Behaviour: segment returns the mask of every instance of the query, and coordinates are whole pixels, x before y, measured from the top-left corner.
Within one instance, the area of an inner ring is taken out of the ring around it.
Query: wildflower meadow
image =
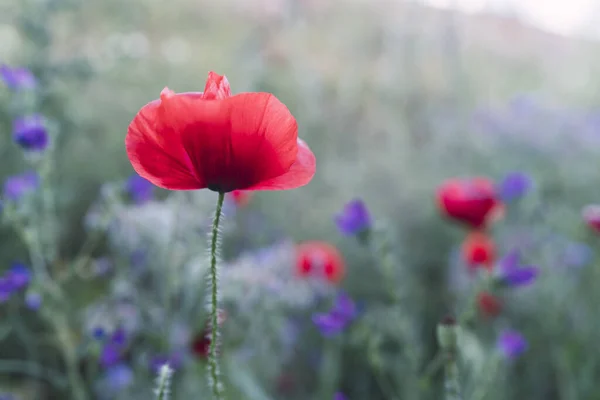
[[[0,400],[600,400],[600,190],[600,153],[599,42],[542,31],[513,16],[496,13],[467,14],[414,1],[304,0],[177,0],[169,3],[152,0],[1,0],[0,21]]]

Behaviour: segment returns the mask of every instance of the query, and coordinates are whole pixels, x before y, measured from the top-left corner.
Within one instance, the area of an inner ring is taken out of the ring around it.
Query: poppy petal
[[[182,110],[191,113],[192,124],[180,125],[182,141],[198,175],[206,182],[208,187],[214,190],[227,192],[238,189],[247,189],[259,183],[281,175],[288,171],[296,159],[298,151],[297,138],[297,123],[287,107],[270,93],[243,93],[221,100],[211,100],[193,99],[193,106],[177,106]]]
[[[279,176],[258,183],[249,188],[251,190],[284,190],[297,188],[308,184],[314,176],[316,169],[316,158],[305,142],[300,139],[297,139],[298,149],[297,157],[295,161],[287,172]]]
[[[175,127],[165,120],[164,114],[163,100],[156,100],[143,107],[134,118],[129,127],[125,142],[128,156],[135,171],[141,176],[157,186],[167,189],[184,190],[200,189],[207,186],[194,175],[191,160],[187,155]],[[186,94],[178,96],[198,96],[195,94]],[[166,88],[166,96],[170,95]]]

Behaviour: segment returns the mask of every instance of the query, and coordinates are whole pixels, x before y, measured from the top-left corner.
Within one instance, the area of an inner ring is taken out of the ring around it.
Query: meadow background
[[[221,289],[226,313],[219,352],[229,399],[342,399],[358,400],[439,399],[444,397],[436,328],[443,317],[468,314],[483,278],[469,276],[459,256],[465,229],[441,216],[435,199],[437,187],[447,178],[485,176],[499,183],[508,173],[519,172],[531,178],[531,189],[506,205],[506,214],[492,227],[499,258],[517,248],[541,273],[531,286],[497,289],[503,307],[499,316],[484,316],[479,310],[460,329],[458,366],[464,399],[600,400],[598,236],[581,215],[582,207],[599,201],[600,109],[600,42],[542,32],[511,17],[490,14],[468,15],[401,1],[179,0],[172,2],[152,0],[2,0],[0,7],[0,64],[30,69],[37,81],[34,88],[16,90],[0,84],[0,182],[33,169],[43,178],[39,188],[11,200],[4,189],[0,235],[0,269],[10,270],[18,260],[32,272],[22,292],[0,287],[0,394],[1,399],[152,399],[158,358],[176,366],[171,385],[173,399],[209,399],[203,358],[196,339],[206,325],[205,284],[207,237],[217,196],[213,192],[171,193],[157,189],[138,199],[126,182],[134,174],[123,147],[127,126],[137,111],[167,86],[177,92],[202,90],[208,70],[227,75],[233,92],[270,91],[283,101],[297,118],[301,135],[317,156],[317,174],[308,186],[288,192],[260,192],[242,206],[229,201],[222,233]],[[296,276],[296,244],[307,240],[327,242],[337,247],[345,259],[345,277],[336,284]],[[374,219],[370,247],[339,232],[333,217],[355,198],[363,199]],[[51,145],[41,155],[24,152],[13,140],[13,121],[31,113],[43,114]],[[327,311],[341,290],[355,300],[359,313],[336,335],[324,337],[313,321],[314,314]],[[520,357],[505,357],[495,344],[501,332],[508,328],[520,331],[529,343]]]

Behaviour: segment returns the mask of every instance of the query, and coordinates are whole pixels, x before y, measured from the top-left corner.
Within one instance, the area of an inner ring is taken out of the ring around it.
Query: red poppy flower
[[[469,267],[474,268],[482,266],[490,270],[492,269],[496,258],[496,249],[493,240],[485,233],[479,231],[475,231],[468,234],[462,246],[462,254],[463,258]]]
[[[150,102],[141,109],[130,124],[125,142],[128,156],[136,172],[157,186],[172,190],[208,189],[221,192],[229,192],[235,190],[284,190],[303,186],[311,180],[315,172],[316,164],[315,157],[306,144],[297,137],[297,122],[285,105],[270,93],[242,93],[232,96],[227,79],[212,72],[208,76],[204,92],[177,94],[167,88],[161,92],[160,99]]]
[[[582,211],[582,216],[587,225],[593,230],[597,233],[600,233],[600,205],[589,205],[584,207]]]
[[[235,190],[230,193],[229,192],[229,196],[232,200],[236,206],[241,207],[247,205],[250,200],[252,196],[252,192],[248,191],[239,190]]]
[[[204,329],[193,337],[190,346],[191,353],[196,357],[205,359],[208,358],[210,352],[211,338],[211,325],[210,320],[207,320]],[[219,310],[217,317],[218,325],[220,326],[226,321],[227,315],[224,310]]]
[[[474,178],[472,179],[450,179],[443,183],[437,190],[437,202],[442,213],[448,217],[468,225],[474,228],[482,228],[490,218],[498,215],[493,214],[501,204],[497,197],[493,182],[485,178]]]
[[[499,299],[495,296],[487,292],[482,292],[477,295],[477,303],[478,307],[482,314],[488,317],[495,317],[499,315],[502,309],[502,304]]]
[[[340,252],[332,245],[324,242],[316,241],[310,241],[300,244],[297,248],[297,271],[300,276],[317,275],[323,276],[329,281],[333,283],[339,282],[345,276],[345,266],[343,258]]]

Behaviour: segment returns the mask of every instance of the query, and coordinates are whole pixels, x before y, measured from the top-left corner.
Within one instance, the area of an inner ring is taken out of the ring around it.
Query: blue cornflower
[[[497,344],[498,349],[505,358],[511,359],[515,359],[527,350],[528,346],[526,339],[518,332],[513,330],[504,330],[498,339]]]
[[[134,174],[126,181],[125,185],[125,189],[128,194],[134,203],[138,204],[142,204],[152,199],[154,191],[155,186],[150,182],[144,178],[136,174]]]
[[[522,266],[520,263],[520,253],[517,249],[510,252],[499,261],[499,276],[503,283],[509,286],[513,287],[529,285],[535,281],[539,273],[539,269],[534,266]]]
[[[28,286],[31,279],[31,270],[27,266],[22,263],[18,262],[13,262],[10,268],[7,272],[6,277],[10,280],[12,285],[15,290],[19,290],[23,289]]]
[[[354,199],[345,205],[341,213],[335,216],[335,222],[341,234],[349,236],[365,234],[371,227],[372,221],[368,210],[364,202],[359,199]]]
[[[23,148],[23,149],[33,151],[39,151],[44,150],[47,146],[49,141],[48,134],[43,118],[37,114],[17,119],[13,123],[13,140]]]
[[[497,191],[501,200],[505,202],[509,202],[520,199],[528,193],[532,186],[533,182],[530,176],[521,172],[511,172],[504,177],[497,186]]]
[[[33,191],[39,187],[40,183],[39,175],[33,171],[29,171],[24,173],[7,178],[4,184],[3,190],[5,198],[12,201],[17,201],[29,192]]]
[[[28,69],[24,68],[17,68],[19,67],[12,68],[6,65],[2,65],[0,68],[0,78],[8,88],[13,90],[26,89],[31,89],[36,87],[37,83],[34,75]]]
[[[328,313],[315,313],[312,318],[313,322],[322,334],[327,337],[333,336],[341,332],[353,321],[357,313],[356,303],[345,293],[339,293],[332,308]]]
[[[92,331],[92,337],[97,340],[103,340],[106,336],[106,332],[104,328],[102,327],[95,327]]]
[[[127,364],[123,363],[119,363],[107,369],[105,373],[105,378],[107,386],[113,391],[117,392],[122,390],[128,387],[133,383],[134,379],[134,374],[132,369]]]
[[[116,344],[111,342],[106,342],[103,347],[100,356],[100,363],[104,368],[108,368],[115,365],[121,361],[122,351],[123,351],[122,346]]]

